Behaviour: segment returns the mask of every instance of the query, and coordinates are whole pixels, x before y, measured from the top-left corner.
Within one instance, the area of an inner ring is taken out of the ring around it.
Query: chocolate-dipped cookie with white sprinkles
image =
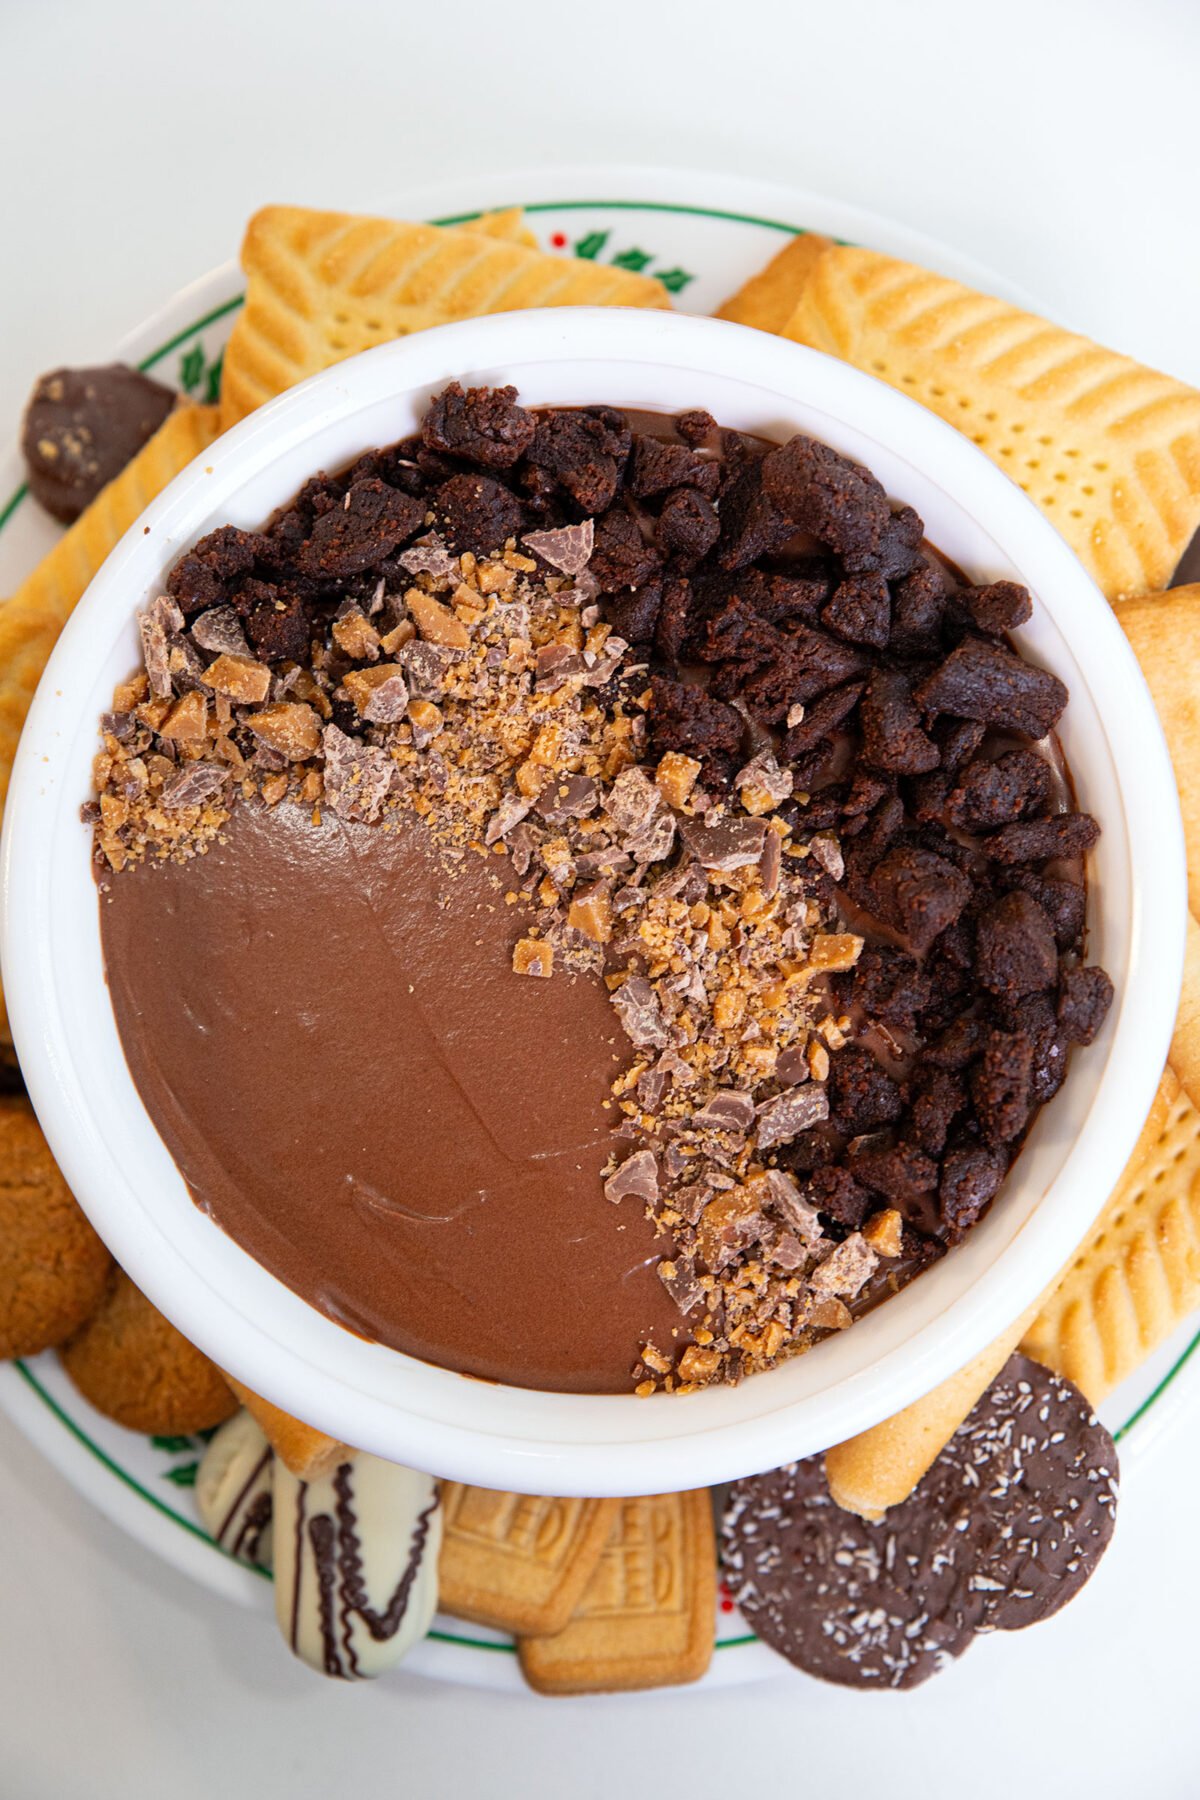
[[[751,1627],[794,1665],[820,1678],[852,1686],[902,1689],[920,1684],[961,1654],[982,1631],[1017,1629],[1052,1615],[1074,1596],[1092,1574],[1113,1533],[1117,1493],[1117,1457],[1112,1439],[1075,1385],[1020,1355],[1014,1355],[912,1494],[875,1524],[843,1510],[830,1497],[820,1456],[739,1481],[730,1492],[723,1523],[722,1560],[728,1585]]]

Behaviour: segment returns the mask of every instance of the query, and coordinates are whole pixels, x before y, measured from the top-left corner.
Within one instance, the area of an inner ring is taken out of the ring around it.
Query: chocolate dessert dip
[[[418,435],[313,480],[259,532],[221,527],[183,556],[141,621],[143,668],[113,696],[91,804],[105,961],[117,1024],[135,1086],[198,1205],[264,1266],[315,1307],[360,1334],[464,1374],[554,1391],[654,1393],[740,1379],[843,1329],[959,1241],[994,1200],[1035,1114],[1064,1081],[1070,1048],[1096,1036],[1112,996],[1104,972],[1084,967],[1085,859],[1099,828],[1073,801],[1054,731],[1069,696],[1009,643],[1032,603],[1015,583],[972,586],[924,541],[922,522],[857,465],[805,436],[777,445],[722,429],[703,411],[656,420],[603,408],[525,411],[513,391],[451,387],[432,402]]]

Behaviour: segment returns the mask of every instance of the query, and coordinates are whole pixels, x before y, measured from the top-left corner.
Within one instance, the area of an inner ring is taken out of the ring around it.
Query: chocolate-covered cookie
[[[936,1673],[984,1630],[1019,1628],[1057,1612],[1090,1577],[1111,1536],[1115,1519],[1117,1458],[1112,1439],[1074,1385],[1019,1354],[1013,1356],[909,1499],[872,1524],[844,1511],[830,1497],[820,1456],[741,1481],[731,1490],[724,1519],[722,1561],[737,1602],[757,1633],[798,1667],[827,1680],[866,1687],[912,1687]]]
[[[59,369],[39,378],[28,403],[22,427],[22,448],[32,495],[55,517],[67,523],[74,521],[154,434],[173,407],[177,394],[134,369],[119,363],[88,369]]]

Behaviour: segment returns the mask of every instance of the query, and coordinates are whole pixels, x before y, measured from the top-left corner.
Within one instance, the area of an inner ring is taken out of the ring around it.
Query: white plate
[[[446,184],[388,199],[376,210],[449,222],[490,207],[523,203],[544,246],[565,253],[586,254],[660,275],[683,311],[710,312],[798,229],[816,230],[902,255],[1025,304],[1030,298],[992,272],[911,231],[813,195],[723,176],[688,176],[666,171],[590,169],[562,172],[550,184],[544,172]],[[214,1590],[265,1613],[271,1608],[267,1580],[230,1560],[212,1544],[198,1523],[190,1491],[202,1442],[192,1438],[142,1438],[102,1418],[78,1395],[51,1354],[27,1362],[0,1366],[0,1406],[76,1488],[146,1548]],[[233,262],[191,284],[117,346],[117,354],[201,400],[215,395],[222,351],[244,292],[240,272]],[[1105,1404],[1102,1415],[1121,1441],[1125,1472],[1200,1387],[1200,1335],[1192,1321]],[[436,1679],[514,1690],[523,1686],[510,1639],[441,1616],[405,1667]],[[0,460],[0,593],[11,590],[55,540],[59,529],[25,496],[16,452]],[[720,1600],[716,1621],[717,1651],[705,1683],[725,1686],[779,1673],[781,1662],[749,1633],[728,1600]]]

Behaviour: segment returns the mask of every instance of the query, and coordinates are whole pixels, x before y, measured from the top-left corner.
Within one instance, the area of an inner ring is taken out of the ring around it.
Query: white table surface
[[[1037,293],[1066,323],[1200,383],[1200,232],[1195,231],[1195,82],[1200,63],[1200,10],[1181,0],[844,1],[615,0],[595,9],[558,0],[439,0],[428,6],[300,1],[0,0],[0,268],[0,431],[8,434],[34,375],[51,364],[103,357],[130,324],[236,247],[244,217],[268,199],[355,207],[417,182],[489,168],[619,160],[772,177],[870,207],[959,246]],[[400,1796],[583,1796],[751,1791],[884,1792],[890,1798],[1147,1795],[1172,1800],[1200,1793],[1200,1733],[1193,1623],[1200,1598],[1193,1548],[1200,1455],[1193,1414],[1152,1450],[1124,1491],[1116,1545],[1089,1589],[1061,1618],[1020,1637],[985,1640],[954,1670],[912,1696],[855,1696],[795,1678],[726,1693],[586,1703],[517,1700],[399,1678],[366,1692],[325,1685],[288,1660],[265,1623],[227,1606],[141,1555],[93,1512],[0,1421],[0,1800],[203,1800],[361,1791]]]

